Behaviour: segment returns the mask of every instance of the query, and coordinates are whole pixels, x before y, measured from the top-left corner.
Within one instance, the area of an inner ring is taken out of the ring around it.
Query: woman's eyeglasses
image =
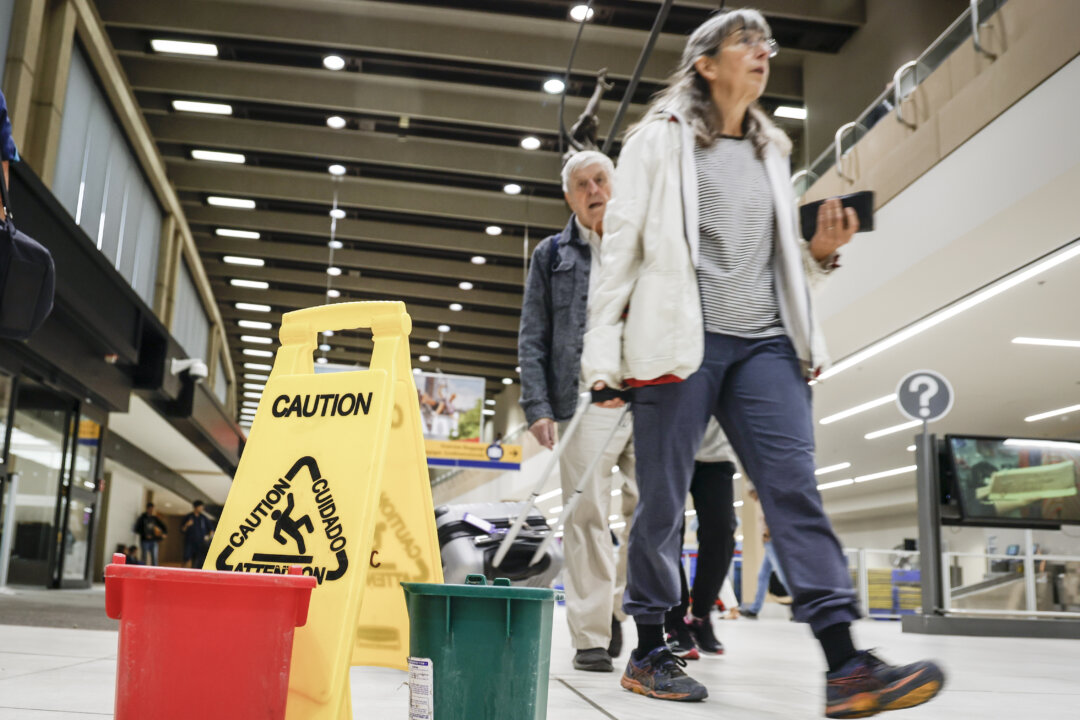
[[[779,51],[779,46],[773,37],[768,37],[761,33],[741,31],[738,31],[731,36],[732,40],[731,44],[747,52],[751,52],[755,50],[760,46],[764,46],[768,53],[769,58],[775,57]]]

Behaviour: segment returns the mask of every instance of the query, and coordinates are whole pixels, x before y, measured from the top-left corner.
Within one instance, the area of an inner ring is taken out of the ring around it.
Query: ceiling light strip
[[[887,404],[896,400],[897,395],[894,393],[861,404],[851,408],[826,417],[820,420],[818,424],[827,425],[835,422],[881,406]]]
[[[865,439],[870,440],[875,439],[916,427],[922,424],[922,420],[913,420],[904,423],[868,433],[864,435]]]
[[[951,304],[839,361],[823,372],[817,379],[825,380],[853,367],[1002,293],[1080,255],[1080,240],[1075,240],[1067,245],[1022,268],[1002,277],[979,290]]]

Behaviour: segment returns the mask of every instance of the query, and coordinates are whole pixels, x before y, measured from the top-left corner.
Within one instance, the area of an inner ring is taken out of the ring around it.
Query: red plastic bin
[[[116,554],[105,570],[107,616],[120,620],[117,671],[116,720],[192,720],[284,719],[285,715],[294,630],[306,623],[311,592],[317,579],[300,575],[297,567],[288,575],[258,574],[126,565],[124,555]]]

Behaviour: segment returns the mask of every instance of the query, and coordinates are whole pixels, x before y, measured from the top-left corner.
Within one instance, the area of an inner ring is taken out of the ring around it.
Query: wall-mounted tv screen
[[[1080,442],[1011,438],[947,435],[945,441],[953,484],[953,492],[959,503],[964,524],[1029,527],[1056,527],[1062,524],[1080,524]]]

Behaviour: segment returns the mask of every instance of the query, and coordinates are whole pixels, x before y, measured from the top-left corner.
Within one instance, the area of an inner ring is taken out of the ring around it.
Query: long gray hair
[[[694,64],[699,57],[715,55],[724,40],[731,34],[744,29],[771,35],[769,25],[759,11],[751,9],[739,9],[716,14],[701,25],[689,36],[678,68],[668,81],[667,87],[655,95],[642,119],[630,130],[629,135],[668,111],[675,111],[689,124],[698,142],[708,148],[721,134],[722,124],[707,81],[697,71]],[[758,103],[754,102],[749,106],[745,123],[745,134],[751,141],[759,158],[763,157],[765,149],[770,142],[775,144],[783,155],[791,152],[791,140],[772,123]]]

